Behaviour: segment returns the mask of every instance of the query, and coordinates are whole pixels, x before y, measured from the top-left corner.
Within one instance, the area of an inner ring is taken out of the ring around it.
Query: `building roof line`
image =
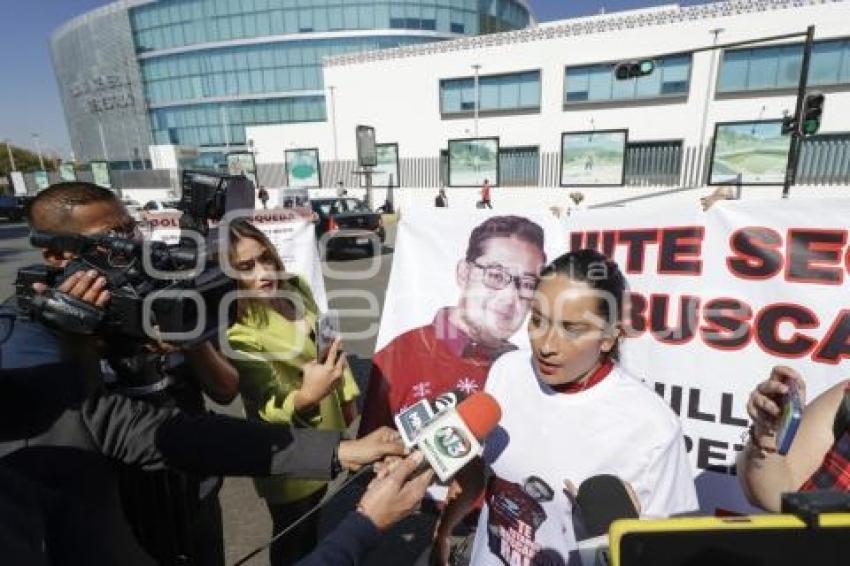
[[[50,35],[51,41],[55,41],[65,34],[87,24],[91,21],[105,15],[121,11],[127,11],[132,8],[155,2],[159,0],[118,0],[89,11],[75,17],[63,23]]]
[[[406,30],[387,28],[383,29],[377,28],[376,29],[354,30],[345,30],[322,32],[301,32],[297,33],[262,36],[232,40],[228,40],[199,43],[164,49],[142,52],[137,55],[139,60],[146,60],[186,53],[231,47],[303,41],[347,38],[378,37],[424,37],[438,39],[454,39],[461,35],[456,34],[425,30]]]
[[[486,47],[493,47],[573,36],[580,36],[606,32],[709,19],[730,16],[844,2],[847,0],[729,0],[729,1],[682,7],[675,4],[653,8],[611,13],[558,21],[513,31],[474,36],[467,36],[456,40],[333,56],[323,58],[323,66],[332,67],[461,51]]]

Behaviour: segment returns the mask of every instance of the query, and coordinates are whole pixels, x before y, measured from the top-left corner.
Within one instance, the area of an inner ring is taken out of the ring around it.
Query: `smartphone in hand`
[[[789,383],[789,391],[783,398],[782,411],[779,418],[776,436],[776,449],[778,454],[782,455],[786,455],[790,449],[799,426],[802,415],[803,406],[800,392],[796,381],[792,379]]]
[[[328,310],[318,318],[316,334],[318,358],[319,362],[324,363],[327,359],[330,348],[335,339],[339,337],[341,333],[340,327],[339,314],[337,310]]]

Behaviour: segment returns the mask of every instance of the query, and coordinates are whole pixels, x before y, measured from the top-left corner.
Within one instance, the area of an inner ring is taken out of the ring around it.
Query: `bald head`
[[[31,203],[27,212],[28,220],[32,228],[39,230],[62,233],[87,233],[92,231],[90,225],[93,220],[102,219],[106,222],[112,222],[111,217],[126,215],[123,205],[115,194],[110,190],[91,183],[73,181],[54,184],[38,193]]]

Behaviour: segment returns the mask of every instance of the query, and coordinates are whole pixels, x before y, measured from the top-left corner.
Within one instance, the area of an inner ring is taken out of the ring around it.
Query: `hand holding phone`
[[[799,426],[802,415],[803,405],[803,401],[801,393],[796,380],[792,379],[788,381],[788,392],[784,395],[778,422],[776,437],[776,449],[778,454],[782,455],[786,455],[790,449]]]
[[[317,325],[316,334],[318,359],[322,364],[326,361],[331,345],[341,334],[338,310],[329,310],[320,316]]]

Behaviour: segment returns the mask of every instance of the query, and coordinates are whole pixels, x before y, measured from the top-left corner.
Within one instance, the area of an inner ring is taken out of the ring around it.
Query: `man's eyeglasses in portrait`
[[[517,289],[519,297],[525,299],[532,299],[538,282],[537,276],[527,274],[515,275],[509,272],[505,266],[496,263],[483,265],[472,260],[471,265],[481,270],[483,274],[483,282],[486,287],[495,290],[501,290],[506,288],[513,283]]]

